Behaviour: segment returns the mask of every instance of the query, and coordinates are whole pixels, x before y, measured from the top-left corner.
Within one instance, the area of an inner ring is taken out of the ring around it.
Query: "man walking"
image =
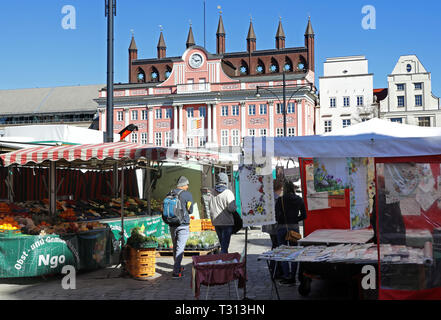
[[[188,240],[189,234],[190,215],[193,213],[193,199],[192,194],[188,191],[189,185],[189,180],[185,176],[181,176],[178,180],[177,184],[176,189],[173,190],[174,193],[179,194],[179,197],[183,212],[183,219],[181,224],[177,226],[170,226],[170,232],[173,243],[173,259],[174,257],[173,278],[178,279],[183,277],[183,272],[184,268],[181,265],[187,240]]]

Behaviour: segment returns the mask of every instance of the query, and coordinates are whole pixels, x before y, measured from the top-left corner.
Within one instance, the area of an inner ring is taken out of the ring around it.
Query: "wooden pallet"
[[[203,255],[219,253],[220,247],[216,247],[211,249],[205,250],[196,250],[198,249],[192,250],[184,250],[184,256]],[[159,249],[161,250],[156,250],[156,256],[173,256],[173,250],[171,249]]]

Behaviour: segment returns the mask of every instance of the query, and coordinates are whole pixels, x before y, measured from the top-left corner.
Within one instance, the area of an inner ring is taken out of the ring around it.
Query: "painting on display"
[[[239,166],[239,182],[241,205],[243,224],[244,227],[250,226],[267,225],[276,223],[274,209],[275,205],[274,201],[273,182],[273,178],[272,174],[268,175],[259,175],[259,166],[244,165]]]

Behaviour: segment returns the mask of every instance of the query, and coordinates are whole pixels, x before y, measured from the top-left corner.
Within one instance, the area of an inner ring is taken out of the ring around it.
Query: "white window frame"
[[[287,105],[287,114],[295,113],[295,103],[293,102],[289,103]]]
[[[155,119],[162,119],[162,109],[160,108],[156,109],[155,110]]]
[[[336,97],[330,97],[330,103],[329,101],[330,105],[330,108],[335,108],[336,106],[336,101],[337,101]]]
[[[248,129],[248,136],[256,136],[256,130],[254,129]]]
[[[293,127],[288,127],[287,130],[287,136],[290,137],[295,136],[296,134],[295,129],[297,128]]]
[[[403,83],[398,83],[400,84],[396,84],[396,90],[399,91],[405,91],[405,84]]]
[[[228,146],[229,144],[229,134],[227,129],[223,129],[222,131],[221,129],[221,146]]]
[[[138,119],[138,110],[131,110],[131,120],[137,121]]]
[[[276,103],[276,114],[283,114],[283,104],[281,103]]]
[[[417,94],[419,95],[415,95],[415,106],[419,107],[423,106],[423,95],[421,94]],[[420,104],[417,104],[417,97],[421,98],[420,99]]]
[[[187,107],[187,118],[194,118],[194,108],[192,107]]]
[[[423,83],[421,82],[417,82],[415,83],[414,84],[414,90],[422,90],[423,88]]]
[[[240,134],[239,129],[232,129],[231,132],[232,142],[232,146],[240,146]]]
[[[141,133],[141,144],[148,144],[148,134],[146,132],[142,132],[144,133]]]
[[[327,132],[331,132],[332,130],[332,120],[325,120],[324,123],[324,130],[325,134]]]
[[[240,109],[239,105],[233,105],[232,107],[231,105],[232,111],[232,116],[239,116]]]
[[[164,136],[165,143],[165,147],[171,147],[172,143],[173,143],[171,133],[171,131],[167,131],[166,133],[165,131],[165,138]]]
[[[283,137],[284,135],[284,128],[276,128],[276,137]]]
[[[260,130],[259,128],[259,133],[261,137],[266,136],[267,136],[267,129],[265,128],[261,128]]]
[[[357,96],[357,106],[360,107],[364,105],[364,96]]]
[[[148,110],[141,110],[141,120],[147,120],[148,118]]]
[[[155,145],[158,146],[162,146],[162,132],[155,132]]]
[[[194,137],[187,137],[187,147],[194,147]]]
[[[427,116],[423,116],[421,117],[417,117],[418,125],[419,126],[421,126],[421,122],[426,120],[427,118],[429,121],[428,126],[423,126],[426,127],[430,127],[431,125],[431,121],[432,123],[431,117]],[[422,120],[423,119],[425,120]]]
[[[122,111],[117,111],[117,121],[124,121],[124,112]]]
[[[405,100],[405,96],[397,96],[397,107],[405,107],[406,102]],[[400,98],[402,98],[402,105],[400,105]]]
[[[207,114],[207,110],[206,107],[199,107],[199,115],[200,117],[204,117],[205,118]]]
[[[351,119],[342,119],[342,127],[345,128],[351,125]]]
[[[131,135],[131,142],[134,143],[138,143],[138,134],[136,132],[132,132]]]
[[[343,96],[343,107],[350,107],[350,98],[349,96],[345,96],[344,98]]]
[[[255,104],[252,104],[248,105],[248,115],[256,115],[256,108]]]
[[[167,119],[171,119],[173,116],[173,110],[172,108],[169,108],[165,109],[165,118]]]
[[[228,106],[221,106],[221,116],[228,116]]]
[[[261,104],[260,103],[259,108],[260,115],[266,115],[267,113],[267,104]]]
[[[207,141],[207,137],[205,136],[199,136],[198,139],[198,143],[199,147],[204,147]]]

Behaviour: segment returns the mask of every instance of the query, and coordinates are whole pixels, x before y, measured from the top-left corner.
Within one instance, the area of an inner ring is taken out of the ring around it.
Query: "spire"
[[[250,24],[248,33],[247,40],[256,40],[256,36],[253,28],[252,20],[250,18]]]
[[[159,40],[157,46],[157,48],[166,48],[166,46],[163,35],[163,33],[161,30]]]
[[[220,13],[218,26],[217,33],[215,34],[220,35],[225,35],[224,25],[223,24],[222,16]]]
[[[281,17],[280,18],[278,28],[276,34],[276,39],[279,38],[285,39],[285,35],[282,24]]]
[[[186,46],[188,48],[194,45],[195,45],[194,37],[193,35],[191,23],[190,21],[190,27],[187,39]]]
[[[160,35],[157,46],[157,55],[158,59],[160,59],[165,58],[166,54],[166,45],[164,39],[162,29],[163,31],[162,25],[160,25]]]
[[[311,22],[310,17],[308,19],[308,24],[305,32],[305,36],[310,36],[310,35],[314,36],[314,33]]]
[[[129,50],[137,50],[136,42],[135,42],[133,30],[132,31],[132,36],[130,46],[129,45]]]

